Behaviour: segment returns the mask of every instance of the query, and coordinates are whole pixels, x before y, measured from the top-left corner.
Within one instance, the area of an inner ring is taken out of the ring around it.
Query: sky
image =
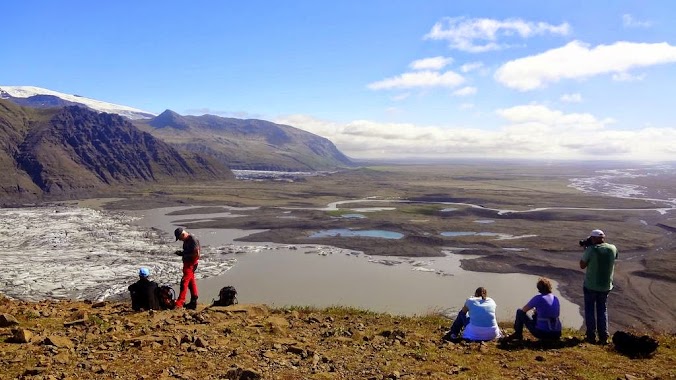
[[[159,113],[167,109],[183,114],[257,118],[288,124],[330,139],[341,151],[354,158],[474,158],[676,160],[676,3],[672,1],[513,1],[451,0],[231,1],[48,1],[0,1],[0,85],[41,87]]]

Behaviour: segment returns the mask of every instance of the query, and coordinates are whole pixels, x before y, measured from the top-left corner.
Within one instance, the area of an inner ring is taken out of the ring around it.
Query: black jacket
[[[183,242],[183,250],[181,254],[183,262],[195,262],[199,259],[200,253],[200,249],[201,249],[199,241],[193,237],[190,233],[187,238]]]
[[[157,297],[158,285],[153,281],[151,281],[146,278],[140,278],[138,281],[128,287],[131,295],[132,304],[132,308],[137,311],[144,310],[159,310],[160,308],[159,302]]]

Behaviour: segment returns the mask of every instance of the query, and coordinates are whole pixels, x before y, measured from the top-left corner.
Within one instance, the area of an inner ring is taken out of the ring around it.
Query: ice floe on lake
[[[0,227],[4,232],[0,237],[0,247],[3,251],[4,267],[0,274],[0,292],[11,297],[30,300],[49,298],[69,298],[98,300],[125,293],[128,285],[136,280],[139,267],[145,266],[151,269],[152,277],[158,282],[177,286],[181,277],[181,259],[172,253],[181,248],[180,243],[162,238],[158,230],[140,228],[132,224],[134,218],[128,215],[75,207],[37,207],[25,208],[0,209]],[[226,247],[202,247],[202,256],[196,276],[200,278],[221,275],[233,266],[235,259],[221,255],[234,249]]]

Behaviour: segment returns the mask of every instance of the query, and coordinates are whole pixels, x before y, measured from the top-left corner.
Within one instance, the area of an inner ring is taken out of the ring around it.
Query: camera
[[[595,244],[592,241],[592,237],[590,236],[585,239],[579,240],[579,245],[582,247],[586,248],[593,245]]]

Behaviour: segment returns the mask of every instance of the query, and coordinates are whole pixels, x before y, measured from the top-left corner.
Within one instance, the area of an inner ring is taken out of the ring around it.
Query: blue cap
[[[141,267],[139,271],[139,276],[142,277],[148,277],[150,274],[150,270],[147,268],[145,267]]]

